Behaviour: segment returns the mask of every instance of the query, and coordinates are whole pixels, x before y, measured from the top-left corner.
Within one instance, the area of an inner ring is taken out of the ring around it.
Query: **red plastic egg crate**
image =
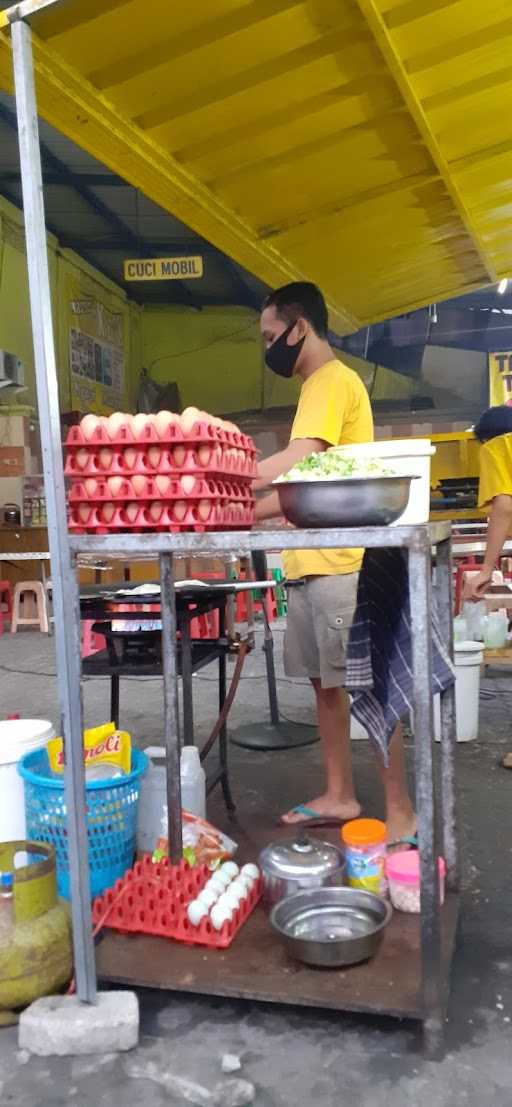
[[[135,440],[129,426],[121,426],[115,439],[111,439],[103,426],[97,427],[92,438],[86,440],[80,427],[73,426],[67,435],[65,472],[69,480],[69,526],[73,531],[100,533],[147,530],[161,532],[249,529],[254,523],[254,502],[251,485],[256,472],[256,452],[253,441],[246,435],[222,430],[199,421],[185,438],[181,429],[171,422],[160,438],[149,423],[145,432]],[[119,478],[114,482],[117,491],[112,491],[110,478]],[[199,501],[211,501],[209,513],[206,504]],[[183,489],[182,476],[187,479]]]
[[[94,927],[102,922],[105,927],[126,933],[145,933],[190,944],[222,949],[228,948],[241,927],[255,908],[261,897],[261,881],[256,883],[234,913],[231,922],[226,922],[219,932],[214,929],[208,917],[203,918],[198,926],[192,926],[187,915],[187,905],[195,899],[212,874],[207,865],[191,867],[184,861],[174,867],[167,858],[154,864],[148,854],[130,870],[110,889],[94,901],[92,913]]]

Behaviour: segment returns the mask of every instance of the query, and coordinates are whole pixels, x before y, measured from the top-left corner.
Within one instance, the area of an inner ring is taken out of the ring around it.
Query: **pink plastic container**
[[[421,907],[420,870],[419,853],[415,850],[403,850],[390,854],[386,860],[386,873],[388,881],[391,901],[395,909],[409,913],[420,913]],[[444,904],[446,864],[443,858],[439,858],[440,896],[440,903]]]

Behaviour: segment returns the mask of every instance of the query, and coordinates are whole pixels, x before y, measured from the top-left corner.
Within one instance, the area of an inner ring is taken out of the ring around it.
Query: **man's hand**
[[[493,570],[483,568],[474,576],[466,579],[464,583],[463,595],[463,599],[468,602],[476,603],[484,598],[492,581]]]

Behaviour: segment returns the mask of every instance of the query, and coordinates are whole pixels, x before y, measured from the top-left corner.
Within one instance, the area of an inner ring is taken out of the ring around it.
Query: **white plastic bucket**
[[[457,742],[466,742],[473,741],[478,737],[479,715],[480,672],[484,657],[482,642],[464,641],[455,644],[454,653],[456,672],[455,696],[456,702],[456,726]],[[440,697],[436,696],[434,702],[434,724],[436,741],[440,741],[441,726],[440,717]]]
[[[418,478],[412,482],[408,505],[404,512],[393,525],[413,525],[428,522],[430,513],[430,478],[431,458],[436,450],[429,439],[398,439],[359,444],[336,449],[345,451],[353,456],[379,458],[389,462],[394,471],[401,474],[416,476]]]
[[[51,738],[55,737],[54,728],[49,721],[38,719],[0,720],[0,842],[24,839],[26,835],[24,794],[24,783],[17,771],[17,765],[24,754],[43,748]]]

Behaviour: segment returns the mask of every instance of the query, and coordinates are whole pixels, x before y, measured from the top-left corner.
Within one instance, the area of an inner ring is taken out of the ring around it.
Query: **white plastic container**
[[[23,781],[17,771],[17,764],[25,754],[45,747],[48,741],[56,736],[51,722],[39,719],[0,720],[0,842],[11,841],[26,838],[26,830]]]
[[[150,761],[149,769],[142,780],[138,807],[137,852],[153,852],[156,843],[161,834],[162,813],[167,802],[166,767],[166,754],[165,747],[150,746],[144,750]],[[185,746],[181,754],[181,776],[182,807],[187,811],[202,818],[206,816],[206,785],[205,774],[200,762],[199,752],[194,746]]]
[[[480,671],[484,659],[482,642],[465,641],[455,643],[454,652],[456,675],[455,695],[456,703],[456,725],[457,741],[462,743],[475,740],[478,736],[479,714]],[[434,702],[434,724],[436,741],[440,741],[441,726],[440,721],[440,697],[436,696]]]
[[[430,512],[430,480],[431,458],[436,451],[430,439],[396,439],[337,448],[337,452],[347,451],[351,456],[379,458],[386,461],[395,472],[420,478],[412,482],[409,500],[406,510],[392,526],[421,524],[429,521]]]
[[[181,782],[182,806],[184,810],[201,818],[206,818],[206,782],[205,773],[200,761],[199,750],[194,746],[184,746],[181,752]]]

